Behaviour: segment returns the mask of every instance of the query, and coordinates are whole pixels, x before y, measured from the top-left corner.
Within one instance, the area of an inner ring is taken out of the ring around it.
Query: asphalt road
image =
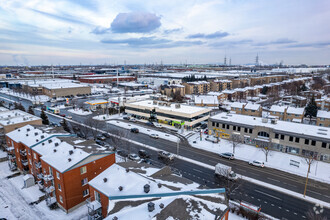
[[[250,182],[245,182],[232,194],[232,199],[245,201],[256,205],[260,205],[263,212],[278,218],[289,219],[304,219],[306,216],[306,211],[313,208],[314,204],[305,201],[277,191],[254,184]],[[235,172],[243,175],[279,186],[299,193],[303,192],[305,178],[270,168],[259,168],[250,166],[245,162],[237,160],[231,161],[221,158],[216,154],[190,147],[183,138],[180,144],[179,155],[214,166],[218,162],[231,166]],[[204,185],[205,184],[209,187],[220,187],[224,185],[220,180],[214,177],[214,171],[176,158],[170,166],[180,171],[183,176],[196,182]],[[137,134],[130,133],[125,129],[106,123],[101,123],[100,127],[105,130],[111,133],[115,133],[121,131],[127,135],[127,138],[176,154],[177,150],[177,144],[163,139],[153,139],[146,135],[141,133]],[[308,187],[307,195],[328,202],[330,201],[330,192],[328,184],[310,180]],[[139,149],[143,149],[143,147],[129,143],[121,146],[128,151],[136,154]],[[150,154],[154,165],[163,166],[162,161],[158,161],[157,157],[157,153],[145,148]],[[80,122],[84,121],[87,117],[68,113],[66,110],[61,110],[62,113],[66,113],[73,116],[73,120]],[[50,121],[58,124],[62,118],[48,114]],[[30,104],[26,99],[19,102],[27,109]],[[324,209],[324,216],[330,216],[329,209]],[[12,100],[17,99],[13,97]],[[153,127],[152,129],[158,129]]]

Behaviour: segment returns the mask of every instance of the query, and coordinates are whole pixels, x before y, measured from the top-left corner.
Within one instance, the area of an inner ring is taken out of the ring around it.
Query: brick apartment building
[[[183,83],[183,84],[185,87],[185,94],[208,94],[206,93],[210,92],[210,82],[204,81],[194,81],[196,82],[191,82]]]
[[[9,164],[12,169],[16,165],[18,169],[24,173],[32,174],[39,186],[39,189],[45,192],[46,204],[50,207],[56,205],[68,212],[80,206],[89,196],[89,191],[88,182],[107,168],[115,163],[115,156],[113,152],[108,151],[103,147],[96,144],[92,141],[88,141],[78,138],[73,135],[66,133],[61,128],[51,128],[43,126],[34,126],[28,125],[15,130],[7,134],[6,141],[9,158]]]
[[[225,90],[231,90],[232,88],[232,81],[230,80],[215,80],[210,83],[210,90],[216,92],[217,92]]]
[[[282,106],[272,105],[270,109],[269,110],[269,114],[272,116],[276,117],[280,120],[286,121],[290,121],[294,122],[301,123],[304,117],[304,108],[297,108],[285,106]]]

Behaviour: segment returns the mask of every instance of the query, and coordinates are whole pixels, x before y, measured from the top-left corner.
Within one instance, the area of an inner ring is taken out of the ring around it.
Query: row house
[[[28,125],[15,130],[7,134],[6,141],[9,152],[13,153],[14,157],[13,162],[16,163],[18,169],[24,173],[32,174],[41,191],[45,193],[46,204],[50,207],[54,207],[58,206],[65,211],[69,212],[80,206],[89,196],[89,191],[88,182],[111,165],[115,163],[115,157],[114,153],[99,145],[92,141],[87,141],[65,132],[59,128],[51,128],[43,126],[36,126]]]
[[[176,84],[171,84],[173,85],[161,85],[160,90],[161,94],[165,95],[169,97],[171,97],[175,94],[178,93],[182,96],[185,96],[185,86]]]
[[[290,105],[292,105],[296,107],[305,107],[307,103],[307,99],[305,97],[294,95],[296,96],[285,96],[282,98],[283,102],[288,103]]]
[[[269,110],[269,114],[272,116],[276,117],[280,120],[286,121],[290,121],[294,122],[301,123],[304,117],[304,108],[297,108],[293,107],[283,106],[272,105],[270,109]]]
[[[326,111],[318,110],[316,120],[316,125],[320,126],[329,127],[330,127],[330,112],[328,111]]]
[[[317,99],[321,99],[322,95],[322,93],[317,91],[309,90],[311,91],[303,91],[303,95],[309,100],[313,99],[311,98]]]
[[[232,81],[230,80],[215,80],[210,83],[210,90],[216,92],[217,92],[225,90],[231,90],[232,88]]]
[[[246,87],[250,85],[250,80],[247,78],[237,78],[239,79],[234,79],[230,80],[232,81],[232,89],[238,88],[242,88]]]
[[[253,116],[261,117],[262,113],[262,109],[261,105],[253,103],[243,103],[235,102],[231,104],[231,111],[236,112],[234,113],[239,114]]]
[[[321,99],[316,99],[315,101],[317,105],[318,109],[326,111],[330,111],[330,98],[325,98]]]
[[[183,215],[187,219],[205,219],[205,216],[215,216],[220,220],[228,220],[228,210],[224,202],[220,200],[221,194],[225,194],[225,189],[221,188],[211,189],[201,189],[198,184],[179,176],[172,174],[171,168],[167,167],[159,169],[151,165],[132,162],[121,162],[113,165],[89,182],[91,197],[87,201],[88,215],[88,219],[132,219],[132,213],[138,213],[138,219],[181,219]],[[209,207],[201,213],[196,212],[195,208],[191,207],[191,203],[199,207]]]
[[[206,93],[210,92],[210,82],[204,81],[194,81],[196,82],[191,82],[183,83],[183,84],[185,87],[185,93],[188,94],[208,94]]]

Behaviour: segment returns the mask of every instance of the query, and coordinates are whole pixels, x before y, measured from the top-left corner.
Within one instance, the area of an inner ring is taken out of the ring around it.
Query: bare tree
[[[307,211],[306,214],[307,220],[327,220],[328,218],[326,216],[322,216],[322,213],[315,213],[319,211],[315,211],[311,209]]]
[[[304,161],[308,164],[308,168],[306,178],[304,193],[304,197],[305,197],[307,189],[308,182],[308,178],[310,171],[311,164],[313,163],[316,158],[317,155],[313,153],[315,152],[310,151],[306,151],[303,155]]]
[[[265,159],[267,163],[268,161],[268,157],[271,151],[271,142],[264,142],[259,145],[259,146],[261,150],[265,155]]]
[[[94,138],[95,140],[97,136],[100,131],[100,125],[101,125],[99,120],[94,120],[94,119],[90,117],[85,119],[84,123],[90,130],[90,132]]]
[[[241,136],[242,135],[236,134],[232,134],[229,139],[229,140],[232,145],[233,149],[233,155],[235,152],[236,147],[240,146],[243,142],[243,140]]]

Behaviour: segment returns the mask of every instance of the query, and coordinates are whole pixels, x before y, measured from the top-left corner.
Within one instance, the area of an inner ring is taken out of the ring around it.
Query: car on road
[[[102,134],[98,134],[100,135],[97,135],[97,139],[104,141],[106,140],[106,136],[105,138]]]
[[[139,129],[137,128],[132,128],[129,130],[133,133],[139,133]]]
[[[158,123],[157,123],[153,123],[155,127],[160,128],[164,127],[160,124]]]
[[[65,117],[67,115],[63,114],[60,114],[61,117]]]
[[[159,151],[158,154],[158,159],[166,159],[171,161],[174,160],[174,155],[168,152],[164,151]]]
[[[152,164],[151,160],[149,159],[144,159],[140,160],[141,163]]]
[[[150,137],[157,139],[159,138],[159,135],[157,134],[152,133],[151,135],[150,133]]]
[[[119,150],[118,149],[117,154],[122,157],[127,157],[128,155],[129,154],[125,151],[123,150]]]
[[[109,133],[102,133],[103,136],[107,138],[110,138],[111,137]]]
[[[134,118],[130,118],[129,121],[134,122],[138,121]]]
[[[95,142],[96,143],[102,146],[106,145],[105,144],[104,142],[98,139],[96,139]]]
[[[228,160],[233,160],[234,158],[234,154],[232,153],[226,152],[224,153],[220,153],[220,155],[218,156],[225,158],[230,159]]]
[[[207,141],[209,141],[213,143],[218,143],[219,141],[220,140],[216,137],[209,135],[204,139]]]
[[[124,116],[123,119],[126,120],[130,120],[130,117],[126,116]]]
[[[141,160],[141,159],[137,154],[131,153],[133,154],[129,154],[128,157],[129,159],[137,162]]]
[[[204,134],[208,134],[209,133],[207,128],[206,130],[205,128],[204,133]]]
[[[116,147],[109,145],[110,144],[105,144],[104,147],[108,149],[106,150],[115,151],[116,151]]]
[[[264,162],[256,160],[253,160],[248,162],[250,163],[248,164],[259,167],[264,167]]]
[[[155,125],[151,122],[146,122],[146,125],[153,126]]]
[[[151,156],[144,150],[140,150],[139,149],[138,154],[141,158],[148,158]]]
[[[72,116],[69,115],[65,118],[72,119]]]

